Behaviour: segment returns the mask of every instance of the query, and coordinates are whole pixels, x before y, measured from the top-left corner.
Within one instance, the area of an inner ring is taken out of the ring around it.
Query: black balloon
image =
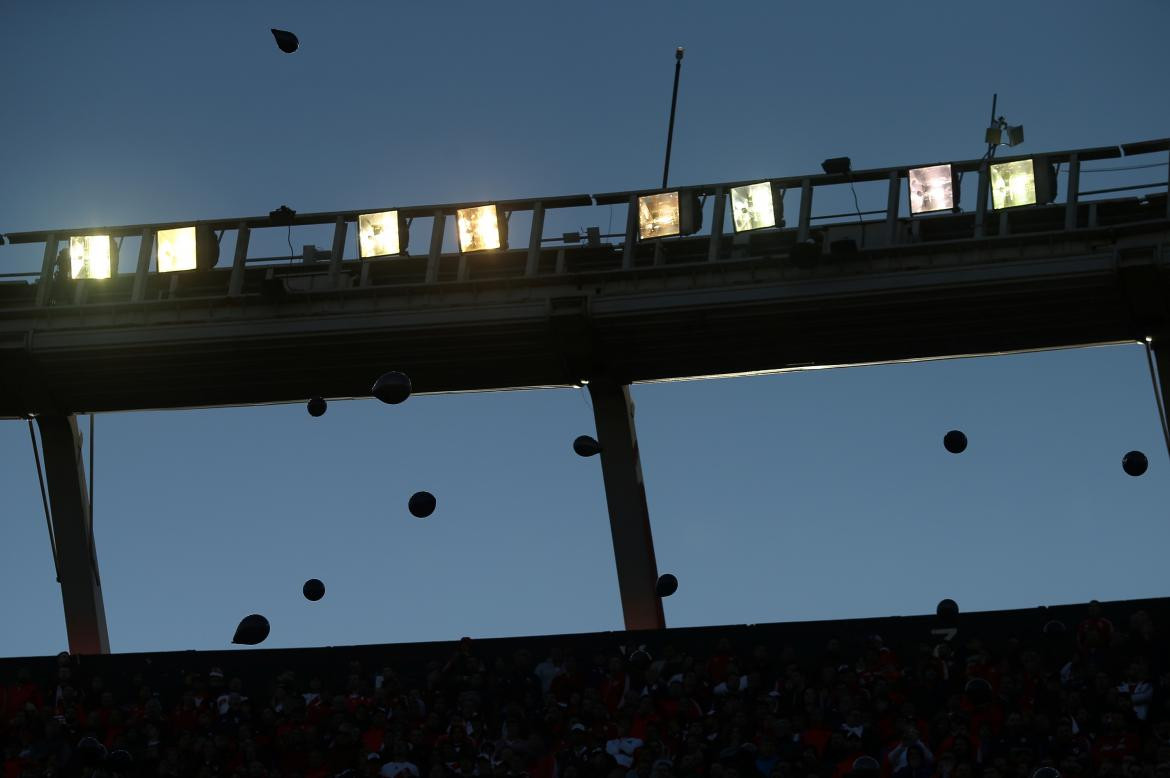
[[[311,601],[318,601],[322,599],[325,593],[325,587],[322,581],[314,578],[306,581],[303,586],[303,594],[305,598]]]
[[[966,449],[968,441],[966,436],[962,431],[956,430],[952,430],[944,435],[944,446],[948,452],[955,454],[961,453]]]
[[[675,593],[678,588],[678,579],[672,574],[667,573],[659,577],[656,584],[656,594],[660,597],[667,597]]]
[[[1148,468],[1148,460],[1144,453],[1136,451],[1131,451],[1124,455],[1122,462],[1123,468],[1128,475],[1136,477],[1144,474]]]
[[[246,645],[256,645],[263,642],[268,636],[270,631],[270,625],[267,619],[259,614],[252,614],[243,618],[238,625],[231,643]]]
[[[437,502],[435,497],[431,493],[424,491],[413,493],[408,502],[408,508],[411,514],[418,518],[425,518],[429,516],[434,512]]]
[[[959,606],[953,599],[945,598],[938,603],[936,607],[936,615],[945,619],[950,619],[958,615],[959,611]]]
[[[583,435],[576,438],[573,442],[573,449],[575,453],[582,457],[590,457],[599,453],[601,449],[600,444],[593,438],[587,435]]]
[[[299,46],[299,41],[297,37],[294,33],[288,31],[272,28],[271,31],[279,48],[282,52],[291,54],[297,50]]]
[[[405,374],[397,371],[390,371],[379,377],[373,386],[371,391],[374,397],[388,404],[397,404],[403,402],[410,396],[412,390],[410,378]]]
[[[308,413],[314,417],[320,417],[327,411],[327,403],[322,397],[313,397],[308,401],[307,406]]]

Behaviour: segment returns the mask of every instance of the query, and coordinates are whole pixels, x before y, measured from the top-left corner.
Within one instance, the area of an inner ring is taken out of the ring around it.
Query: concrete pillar
[[[109,654],[109,642],[92,530],[89,497],[81,451],[81,440],[75,415],[48,415],[36,417],[43,449],[46,479],[51,508],[51,516],[70,652],[74,654]]]
[[[611,529],[621,599],[626,629],[662,629],[665,625],[661,601],[654,590],[658,576],[634,422],[634,407],[628,386],[602,378],[594,378],[588,385],[592,399]]]

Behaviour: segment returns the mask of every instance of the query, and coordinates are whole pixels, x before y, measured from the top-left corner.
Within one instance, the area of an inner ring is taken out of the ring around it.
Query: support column
[[[655,591],[658,576],[634,422],[634,407],[628,386],[602,378],[592,380],[589,385],[601,453],[601,461],[621,598],[626,630],[660,629],[665,626],[661,601]]]
[[[51,507],[51,516],[70,652],[74,654],[109,654],[109,642],[102,594],[93,539],[88,492],[81,450],[81,440],[75,415],[50,415],[36,417],[43,449],[47,484]]]

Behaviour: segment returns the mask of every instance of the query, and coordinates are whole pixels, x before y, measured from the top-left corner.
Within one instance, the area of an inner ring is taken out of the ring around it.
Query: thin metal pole
[[[28,420],[31,444],[33,448],[45,516],[47,525],[57,582],[60,583],[60,576],[56,542],[52,522],[50,516],[50,511],[40,457],[31,417]]]
[[[996,126],[996,119],[997,93],[993,93],[993,100],[991,110],[991,116],[989,124],[989,128]],[[989,142],[987,154],[988,158],[994,157],[996,144]]]
[[[676,50],[676,58],[670,114],[664,166],[662,189],[667,188],[672,145],[673,133],[675,121],[681,64],[684,54],[684,48],[680,46]]]

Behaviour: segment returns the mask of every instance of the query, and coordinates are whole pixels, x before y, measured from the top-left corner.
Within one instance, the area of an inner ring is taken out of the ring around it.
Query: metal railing
[[[840,225],[814,226],[815,222],[857,217],[850,229],[861,229],[863,248],[888,248],[925,240],[918,227],[954,218],[953,229],[937,231],[953,239],[978,239],[1009,235],[1015,215],[1046,208],[1044,224],[1054,231],[1097,227],[1096,204],[1082,209],[1084,196],[1167,188],[1167,181],[1083,190],[1079,186],[1084,162],[1170,152],[1170,137],[1128,144],[1025,155],[909,165],[856,171],[846,174],[820,174],[596,194],[297,214],[280,223],[268,216],[7,233],[2,241],[14,244],[44,244],[40,270],[0,273],[0,279],[36,279],[34,298],[15,302],[40,306],[63,302],[86,303],[90,291],[109,281],[64,279],[58,264],[58,245],[69,237],[100,234],[116,239],[135,235],[141,240],[133,274],[114,272],[115,279],[134,278],[127,293],[113,301],[108,293],[100,296],[103,302],[143,302],[153,285],[161,298],[174,294],[183,273],[151,274],[155,237],[159,230],[195,226],[219,233],[235,231],[235,246],[226,282],[226,296],[237,297],[248,293],[249,264],[293,257],[248,257],[249,241],[253,229],[314,225],[333,225],[327,270],[315,270],[316,262],[293,268],[303,274],[307,266],[323,282],[311,288],[334,290],[383,284],[382,270],[413,259],[420,273],[392,276],[395,283],[427,284],[470,280],[471,257],[508,255],[516,276],[542,276],[543,259],[552,251],[552,273],[570,272],[565,251],[599,252],[616,271],[665,264],[664,249],[679,241],[686,245],[685,261],[717,261],[732,257],[732,241],[725,239],[726,199],[732,187],[765,181],[782,190],[800,191],[800,202],[796,227],[786,229],[781,219],[776,228],[759,232],[788,235],[790,246],[809,243],[815,232]],[[1028,159],[1059,167],[1067,177],[1064,203],[1000,210],[998,224],[989,219],[990,164]],[[360,214],[397,209],[407,228],[418,219],[430,219],[430,238],[424,264],[419,268],[417,255],[358,260],[344,257],[349,226]],[[505,223],[516,213],[532,214],[527,245],[473,254],[443,252],[447,219],[463,208],[494,204]],[[960,183],[964,173],[978,174],[974,211],[964,212],[958,207],[938,215],[901,215],[900,210],[909,170],[948,163]],[[711,202],[708,232],[642,242],[638,238],[638,197],[665,191],[686,191]],[[545,215],[558,208],[627,205],[624,233],[594,233],[594,238],[623,236],[621,245],[578,242],[544,235]],[[814,192],[826,187],[886,181],[886,208],[813,215]],[[1170,199],[1160,209],[1143,211],[1143,218],[1170,219]],[[222,268],[216,267],[218,282],[206,292],[223,296]],[[266,279],[290,275],[292,270],[267,268]],[[151,277],[169,276],[169,289]],[[1144,201],[1149,206],[1161,195],[1154,193]],[[0,280],[0,288],[21,283]],[[695,249],[705,237],[706,249]],[[1053,217],[1061,206],[1064,218]],[[865,222],[864,216],[885,216]],[[0,296],[0,307],[10,303]]]

